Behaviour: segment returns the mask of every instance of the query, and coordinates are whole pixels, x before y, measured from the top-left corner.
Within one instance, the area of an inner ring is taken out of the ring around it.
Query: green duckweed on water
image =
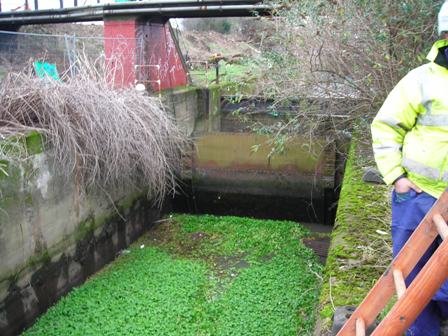
[[[233,217],[175,215],[158,225],[127,250],[113,263],[84,284],[62,299],[44,315],[24,335],[255,335],[312,335],[316,316],[316,306],[319,292],[321,267],[312,251],[303,245],[301,240],[310,233],[295,222],[264,220]]]

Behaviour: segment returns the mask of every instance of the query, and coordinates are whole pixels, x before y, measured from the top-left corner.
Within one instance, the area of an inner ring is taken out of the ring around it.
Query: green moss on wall
[[[331,328],[333,315],[335,307],[348,305],[355,306],[359,304],[375,282],[381,275],[391,260],[391,249],[389,229],[390,216],[389,197],[389,188],[384,185],[378,185],[368,184],[362,181],[363,167],[372,163],[369,145],[362,144],[360,140],[354,137],[346,166],[338,207],[335,225],[331,239],[331,244],[324,273],[324,279],[320,299],[321,323],[322,335]]]
[[[5,204],[2,204],[6,201],[4,195],[15,195],[20,188],[23,176],[28,176],[33,174],[34,168],[32,164],[23,160],[32,155],[42,153],[44,149],[44,145],[43,136],[35,130],[24,135],[12,136],[4,140],[0,141],[0,209],[4,209]]]
[[[1,141],[0,142],[0,157],[3,159],[12,158],[10,159],[15,159],[27,157],[27,156],[42,153],[44,150],[44,138],[42,134],[36,131],[30,131],[24,135],[20,134],[11,136]]]
[[[93,214],[90,214],[84,221],[80,222],[74,234],[75,240],[76,241],[78,241],[84,238],[89,234],[93,232],[95,228],[98,224],[96,223],[95,218]]]
[[[125,197],[116,204],[116,208],[112,207],[104,213],[96,216],[93,212],[78,224],[74,232],[70,233],[53,246],[33,255],[21,266],[6,274],[0,275],[0,282],[7,281],[11,283],[16,283],[10,279],[18,279],[31,268],[36,268],[50,262],[54,256],[56,256],[67,249],[68,246],[74,245],[89,235],[94,233],[96,229],[105,225],[109,222],[116,220],[119,216],[129,211],[145,196],[145,192],[135,192]],[[1,211],[7,213],[7,210],[17,206],[18,200],[24,204],[31,207],[34,201],[30,194],[21,195],[16,194],[12,197],[0,197],[0,215],[2,215]]]
[[[24,137],[24,140],[27,150],[28,155],[32,155],[42,153],[44,150],[44,142],[42,134],[36,131],[33,131],[29,133]]]
[[[31,268],[38,267],[43,264],[51,262],[51,257],[48,251],[48,250],[45,249],[44,251],[40,253],[35,255],[29,259],[27,265],[26,263],[26,268]],[[20,272],[17,274],[20,275]]]
[[[9,172],[9,165],[10,167],[9,161],[5,160],[0,160],[0,180],[4,178],[7,178],[9,175],[8,170]]]

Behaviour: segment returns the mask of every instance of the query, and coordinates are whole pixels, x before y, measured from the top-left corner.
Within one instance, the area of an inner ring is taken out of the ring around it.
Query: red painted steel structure
[[[135,18],[117,20],[106,19],[104,23],[104,44],[106,57],[114,71],[112,78],[115,87],[127,87],[141,83],[145,84],[147,88],[153,91],[158,91],[188,84],[187,70],[177,43],[173,34],[169,21],[161,21],[157,22]]]
[[[137,1],[90,6],[76,7],[77,0],[74,8],[51,9],[0,13],[0,30],[17,30],[21,25],[34,24],[92,21],[99,21],[104,20],[105,53],[107,58],[112,66],[111,77],[115,87],[124,87],[134,85],[140,82],[155,91],[171,88],[188,84],[187,70],[169,22],[169,18],[200,17],[250,16],[254,13],[261,15],[270,15],[273,6],[263,4],[261,0],[159,0],[157,1]],[[34,0],[35,8],[38,9],[38,1]]]
[[[138,31],[139,40],[144,40],[145,49],[143,62],[141,62],[140,71],[137,71],[137,80],[144,81],[148,79],[150,84],[154,90],[162,90],[188,84],[187,70],[183,60],[182,55],[170,25],[169,21],[163,23],[158,23],[150,22],[139,26]]]
[[[135,34],[136,28],[136,21],[131,19],[132,20],[123,20],[119,21],[105,20],[104,25],[104,47],[106,58],[111,74],[111,79],[115,87],[125,87],[135,83],[135,76],[134,67],[137,50],[136,38]]]

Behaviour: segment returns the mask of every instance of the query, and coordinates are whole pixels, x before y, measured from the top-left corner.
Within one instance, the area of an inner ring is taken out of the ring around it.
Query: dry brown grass
[[[36,78],[31,71],[8,74],[0,88],[0,136],[6,137],[35,130],[41,133],[46,140],[46,149],[51,150],[56,165],[67,178],[74,178],[88,192],[98,188],[110,191],[135,187],[148,189],[148,193],[156,205],[160,205],[167,193],[174,191],[176,184],[176,173],[179,169],[182,155],[186,148],[187,140],[161,105],[159,99],[141,95],[133,89],[116,91],[108,85],[109,79],[115,69],[108,69],[104,62],[98,61],[93,65],[81,58],[77,64],[77,75],[72,78],[64,78],[60,81]]]

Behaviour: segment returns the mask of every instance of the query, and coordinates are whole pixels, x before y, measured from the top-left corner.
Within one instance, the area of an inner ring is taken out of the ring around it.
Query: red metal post
[[[143,83],[154,91],[158,91],[188,84],[187,71],[183,61],[182,55],[174,37],[169,22],[151,22],[148,20],[138,20],[134,18],[120,21],[114,20],[105,20],[104,30],[105,44],[105,52],[108,60],[116,62],[119,66],[114,76],[113,80],[115,87],[123,87]]]
[[[137,24],[135,19],[131,19],[127,20],[105,20],[104,25],[104,44],[106,59],[110,75],[110,79],[114,86],[118,88],[123,87],[128,87],[135,84],[135,71],[134,66],[137,55],[136,44],[136,35],[135,35]]]

